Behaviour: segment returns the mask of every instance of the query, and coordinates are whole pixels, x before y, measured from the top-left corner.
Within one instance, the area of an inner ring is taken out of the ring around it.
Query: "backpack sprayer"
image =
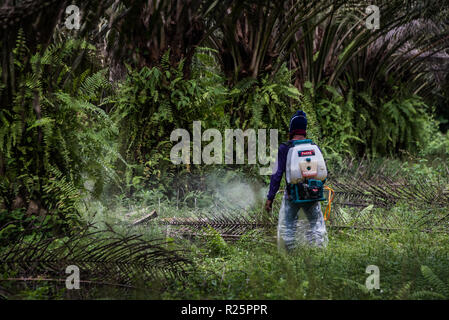
[[[327,176],[327,168],[323,156],[319,147],[307,138],[306,140],[296,140],[292,141],[287,157],[286,172],[287,188],[291,201],[295,203],[303,203],[326,200],[324,196],[324,189],[329,190],[328,205],[325,212],[324,219],[327,220],[329,216],[331,208],[331,203],[334,197],[334,192],[331,188],[324,186]]]

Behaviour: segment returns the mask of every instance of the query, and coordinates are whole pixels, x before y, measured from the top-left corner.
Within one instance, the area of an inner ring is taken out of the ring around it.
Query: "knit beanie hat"
[[[298,110],[292,117],[290,121],[289,132],[290,136],[297,135],[302,135],[306,136],[307,124],[307,119],[306,115],[302,110]]]

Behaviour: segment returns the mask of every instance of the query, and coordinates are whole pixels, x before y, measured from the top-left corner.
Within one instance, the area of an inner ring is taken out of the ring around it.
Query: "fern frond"
[[[405,300],[409,298],[410,294],[410,290],[412,283],[413,282],[406,282],[397,293],[395,298],[399,300]]]
[[[81,83],[80,92],[82,95],[88,99],[94,97],[98,89],[102,88],[106,88],[110,85],[106,77],[106,69],[99,71],[88,77]]]
[[[423,276],[428,282],[431,287],[439,294],[440,294],[447,299],[449,296],[449,286],[440,279],[428,266],[424,265],[422,266],[421,267],[421,272]]]
[[[410,295],[410,299],[413,300],[421,300],[436,299],[447,300],[446,296],[436,292],[423,290],[424,291],[421,291],[415,292]]]

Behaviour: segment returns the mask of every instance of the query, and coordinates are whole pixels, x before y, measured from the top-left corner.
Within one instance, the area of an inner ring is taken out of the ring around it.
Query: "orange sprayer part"
[[[327,190],[328,190],[328,203],[325,212],[324,219],[326,222],[329,218],[331,210],[331,205],[335,195],[335,193],[333,189],[327,186],[324,186],[324,189]]]

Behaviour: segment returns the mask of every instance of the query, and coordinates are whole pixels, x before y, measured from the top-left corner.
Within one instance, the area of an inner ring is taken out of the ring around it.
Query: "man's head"
[[[306,115],[302,110],[298,110],[292,117],[290,121],[289,129],[289,133],[290,139],[295,136],[302,136],[306,137],[307,123],[307,119]]]

